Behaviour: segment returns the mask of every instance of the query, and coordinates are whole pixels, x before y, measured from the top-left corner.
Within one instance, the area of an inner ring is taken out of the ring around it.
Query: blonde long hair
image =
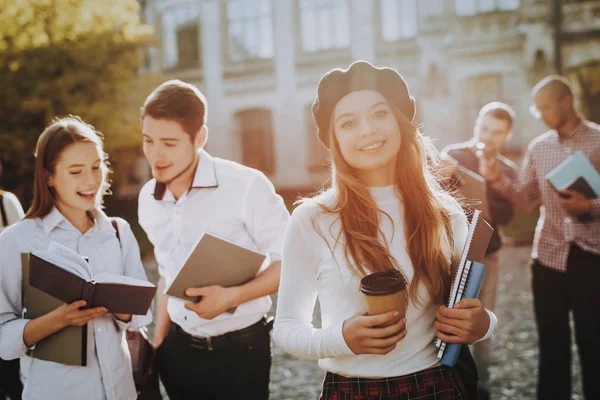
[[[427,138],[388,100],[401,132],[401,145],[397,160],[396,185],[404,204],[404,228],[407,241],[407,250],[414,268],[414,275],[408,291],[410,299],[417,305],[423,305],[416,288],[422,283],[435,303],[441,303],[449,290],[451,261],[445,253],[448,245],[452,251],[454,242],[448,204],[454,201],[449,193],[445,192],[439,184],[427,161],[428,155],[434,163],[437,159],[437,153]],[[335,200],[330,206],[318,201],[320,208],[326,213],[338,215],[335,221],[341,221],[341,229],[335,240],[335,245],[340,244],[343,236],[344,257],[355,273],[362,277],[369,273],[391,269],[397,269],[398,264],[389,251],[387,241],[382,243],[380,237],[385,239],[379,226],[379,218],[383,215],[391,217],[378,208],[364,183],[355,176],[353,169],[343,157],[333,130],[333,125],[331,121],[328,131],[332,160],[331,170],[332,188],[321,193],[322,197],[333,191]],[[447,241],[442,240],[445,234]]]

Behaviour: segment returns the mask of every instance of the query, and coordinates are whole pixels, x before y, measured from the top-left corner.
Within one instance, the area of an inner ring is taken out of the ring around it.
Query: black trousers
[[[532,265],[532,283],[535,315],[539,340],[539,366],[537,391],[539,400],[554,399],[552,400],[571,399],[571,332],[569,324],[569,311],[573,313],[575,329],[575,339],[581,364],[584,396],[586,400],[600,399],[600,386],[597,381],[600,377],[600,256],[585,251],[575,245],[571,245],[566,273],[559,272],[544,266],[535,259]]]
[[[271,340],[269,332],[266,328],[264,332],[253,337],[251,343],[244,345],[233,345],[223,348],[210,351],[196,348],[175,332],[171,332],[157,351],[159,373],[164,386],[171,400],[194,400],[198,399],[223,400],[245,399],[252,400],[267,400],[269,396],[270,370],[271,364]]]
[[[20,360],[18,359],[8,361],[0,359],[0,399],[20,400],[23,388],[20,378]]]

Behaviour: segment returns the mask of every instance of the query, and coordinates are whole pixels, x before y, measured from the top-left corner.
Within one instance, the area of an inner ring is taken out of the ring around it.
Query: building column
[[[204,94],[207,98],[208,120],[209,133],[208,146],[211,153],[222,158],[231,159],[233,155],[232,134],[228,128],[228,121],[231,117],[223,106],[224,102],[223,62],[224,58],[223,53],[224,46],[223,29],[222,5],[220,0],[204,0],[201,4],[201,30],[202,52],[201,57],[202,63]]]
[[[296,36],[294,12],[295,0],[277,0],[272,3],[274,8],[273,16],[274,20],[274,60],[275,74],[277,83],[276,102],[273,107],[274,141],[276,160],[276,173],[273,180],[277,188],[292,188],[304,185],[307,180],[306,155],[305,125],[302,115],[302,105],[298,103],[296,93],[296,48],[294,44],[297,40]]]

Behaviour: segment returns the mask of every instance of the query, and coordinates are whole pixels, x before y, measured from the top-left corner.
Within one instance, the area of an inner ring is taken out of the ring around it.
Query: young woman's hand
[[[356,354],[378,354],[383,355],[388,353],[396,347],[396,344],[406,336],[407,332],[405,328],[406,320],[407,319],[403,318],[388,327],[379,327],[380,325],[388,323],[398,317],[398,312],[394,311],[369,317],[366,313],[356,315],[344,321],[342,329],[343,336],[350,349]]]
[[[490,319],[488,314],[478,299],[463,299],[452,308],[449,308],[443,305],[438,308],[434,325],[437,331],[436,336],[445,342],[450,343],[472,343],[484,337],[488,330],[490,323]]]
[[[99,307],[81,310],[80,308],[86,306],[86,301],[82,300],[69,304],[64,304],[53,311],[52,310],[53,318],[61,329],[70,326],[82,326],[91,320],[105,314],[108,310],[104,307]]]

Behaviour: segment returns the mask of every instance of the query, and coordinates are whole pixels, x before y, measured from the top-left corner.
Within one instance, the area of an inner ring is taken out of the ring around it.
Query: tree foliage
[[[138,2],[133,0],[0,0],[0,161],[5,168],[1,181],[4,187],[17,192],[26,203],[31,192],[33,153],[38,136],[53,118],[71,114],[78,115],[104,133],[107,152],[120,147],[140,143],[138,115],[139,107],[155,82],[150,78],[138,79],[137,75],[142,62],[144,49],[151,43],[152,28],[140,21]]]

